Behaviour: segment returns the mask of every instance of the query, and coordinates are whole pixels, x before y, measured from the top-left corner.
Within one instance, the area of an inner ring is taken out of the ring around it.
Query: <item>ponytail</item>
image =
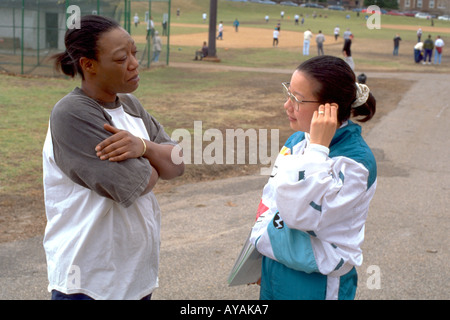
[[[376,105],[376,101],[374,97],[371,93],[369,87],[363,83],[355,82],[356,92],[356,96],[351,106],[351,115],[355,117],[360,116],[367,116],[361,119],[356,120],[360,122],[365,122],[371,119],[375,113]]]
[[[376,100],[372,93],[369,93],[369,96],[366,102],[358,107],[352,108],[352,116],[355,117],[362,116],[366,116],[363,118],[357,119],[357,121],[362,122],[366,122],[371,119],[374,115],[376,111]]]
[[[83,73],[79,71],[77,67],[77,63],[73,60],[67,51],[64,51],[64,52],[53,55],[52,57],[55,61],[54,62],[54,66],[56,70],[60,71],[66,75],[71,77],[74,78],[77,74],[78,73],[82,74]]]

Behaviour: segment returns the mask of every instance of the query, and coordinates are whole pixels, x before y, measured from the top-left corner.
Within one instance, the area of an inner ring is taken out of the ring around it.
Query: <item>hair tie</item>
[[[76,61],[75,60],[68,50],[66,49],[65,53],[66,53],[70,60],[71,64],[76,64]]]
[[[367,102],[367,98],[368,100],[370,90],[368,86],[364,84],[356,83],[356,98],[354,102],[352,103],[351,108],[355,108],[360,106]]]

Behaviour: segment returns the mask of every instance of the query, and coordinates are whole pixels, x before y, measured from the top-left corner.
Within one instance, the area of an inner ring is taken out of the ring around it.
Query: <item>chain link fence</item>
[[[169,52],[170,8],[171,0],[30,0],[0,0],[0,71],[5,73],[51,76],[59,76],[60,74],[53,70],[53,62],[49,58],[54,54],[65,50],[64,37],[66,30],[82,16],[90,14],[97,14],[115,19],[134,37],[140,53],[139,59],[142,67],[149,67],[153,64],[168,64]],[[161,40],[161,46],[159,46],[158,36]],[[159,56],[154,52],[160,50]]]

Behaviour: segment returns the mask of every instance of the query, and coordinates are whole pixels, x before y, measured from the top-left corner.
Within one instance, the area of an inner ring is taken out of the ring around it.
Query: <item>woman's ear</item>
[[[96,62],[95,60],[84,57],[81,57],[79,61],[79,62],[84,74],[86,75],[88,73],[92,74],[96,74]]]
[[[334,106],[336,109],[337,124],[337,128],[336,129],[340,128],[341,124],[339,120],[338,121],[339,117],[339,108],[337,103],[330,103],[330,106]]]

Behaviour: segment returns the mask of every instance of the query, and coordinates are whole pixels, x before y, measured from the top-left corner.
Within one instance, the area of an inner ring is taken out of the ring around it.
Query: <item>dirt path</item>
[[[404,25],[400,25],[382,24],[382,28],[397,30],[402,30],[417,31],[419,27],[415,26]],[[421,26],[420,27],[423,32],[432,32],[433,34],[440,33],[450,33],[450,28],[441,27]],[[429,21],[423,21],[428,24],[429,24]]]

